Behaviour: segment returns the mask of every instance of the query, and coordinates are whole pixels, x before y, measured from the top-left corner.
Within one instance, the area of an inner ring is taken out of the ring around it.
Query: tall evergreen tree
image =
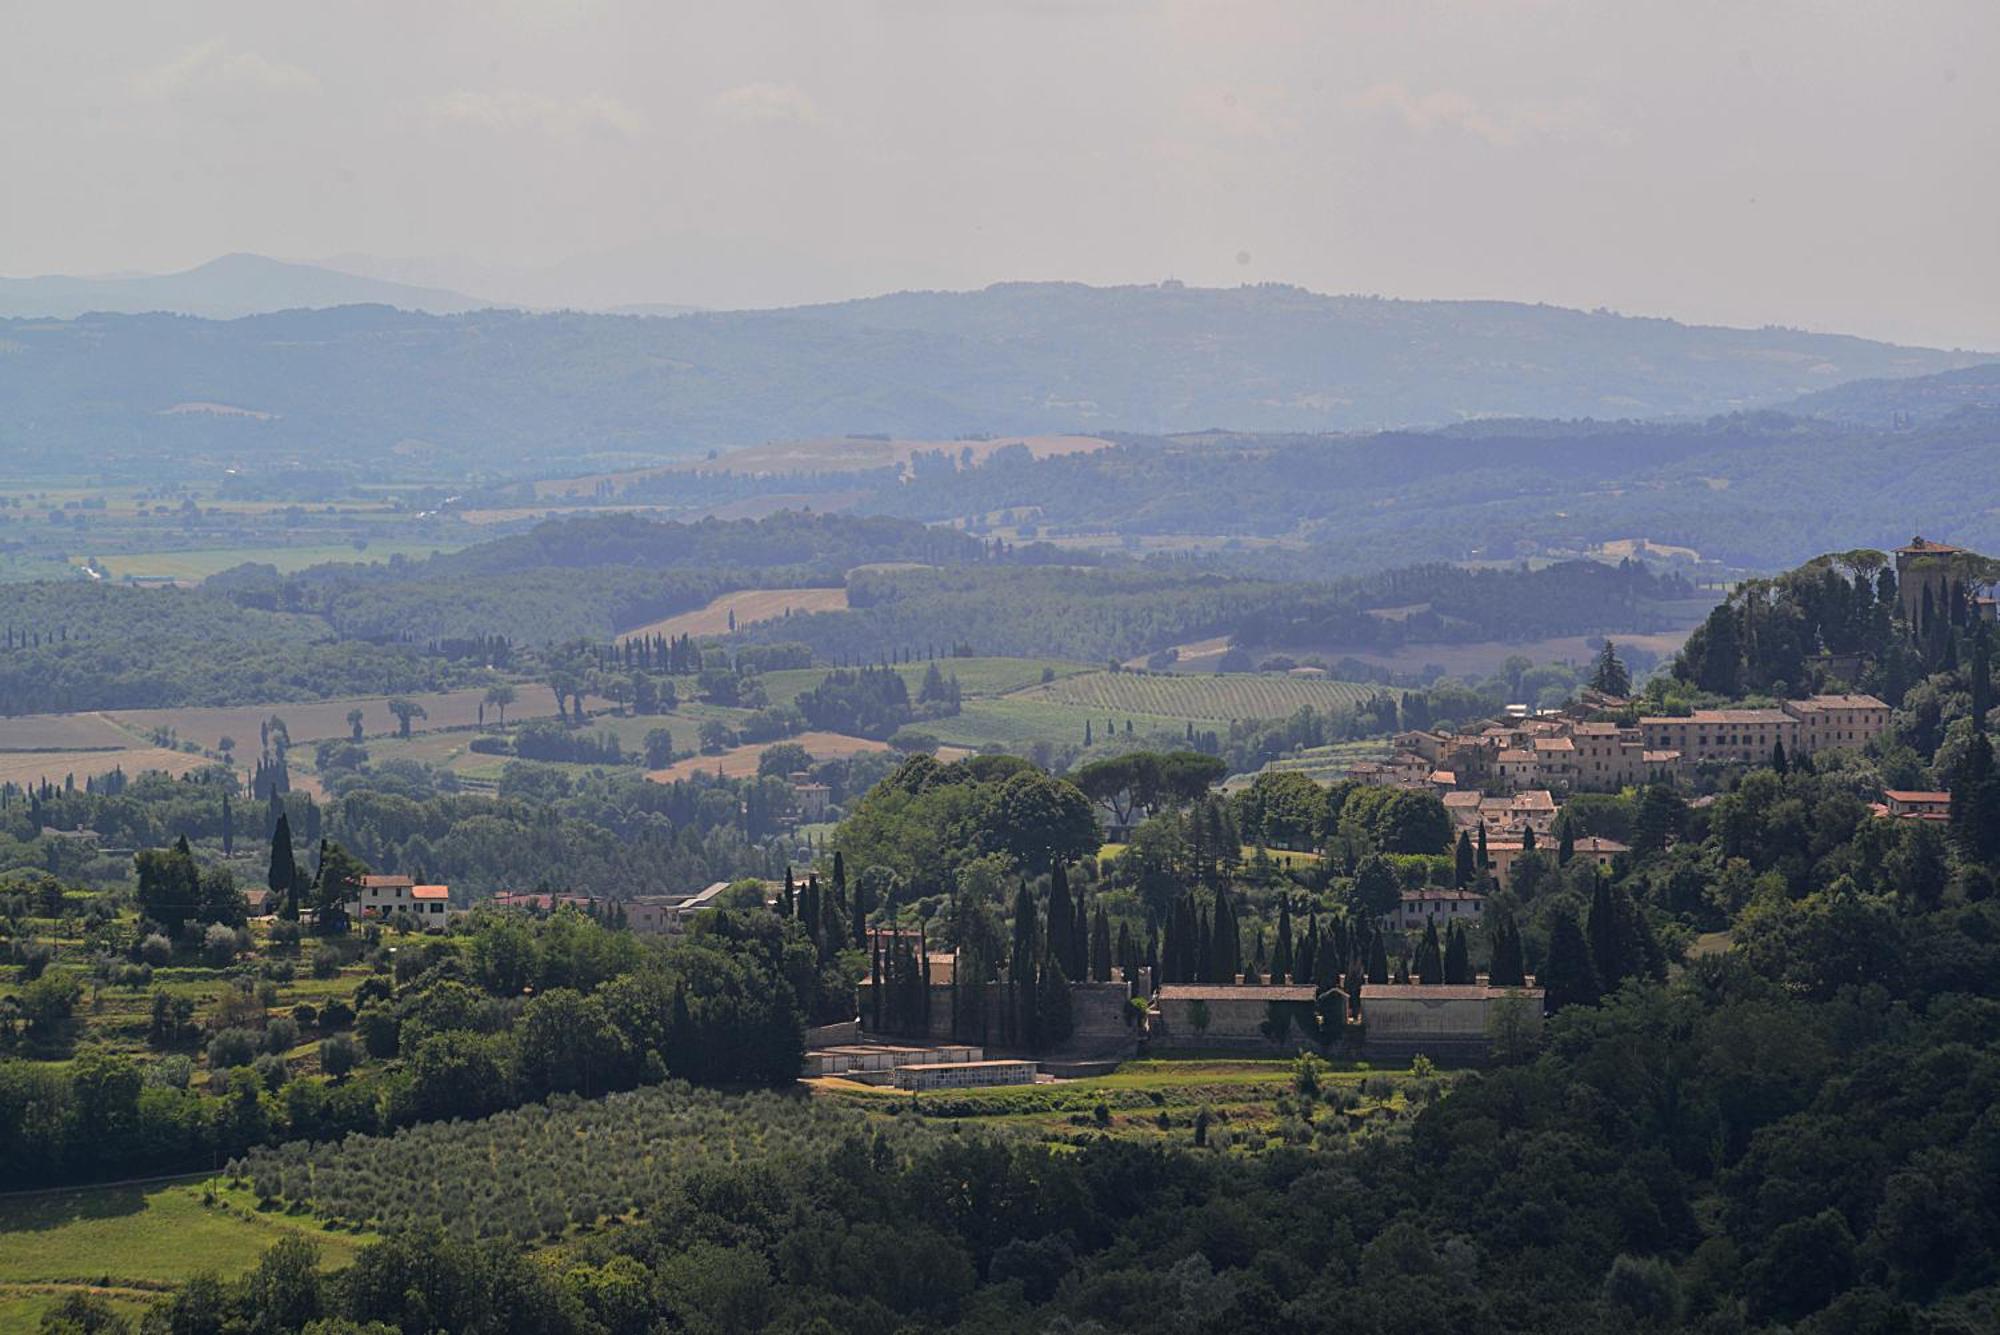
[[[1283,984],[1291,981],[1293,964],[1292,929],[1289,904],[1290,895],[1281,896],[1275,940],[1270,962],[1271,983]]]
[[[267,885],[273,897],[279,901],[278,912],[285,921],[297,921],[299,917],[299,876],[294,853],[288,814],[281,810],[273,829],[267,878]]]
[[[1435,918],[1427,920],[1424,934],[1416,954],[1415,974],[1417,982],[1434,985],[1445,982],[1443,956]]]
[[[1390,974],[1385,942],[1382,932],[1371,932],[1371,941],[1367,967],[1367,981],[1372,984],[1381,985],[1389,982]]]
[[[1558,820],[1558,833],[1559,837],[1557,859],[1559,867],[1567,867],[1575,855],[1575,840],[1573,822],[1565,815]]]
[[[1545,991],[1545,1005],[1551,1012],[1572,1004],[1594,1005],[1601,998],[1602,990],[1592,958],[1590,945],[1574,917],[1566,910],[1558,910],[1552,922],[1548,960],[1539,980]]]
[[[1492,865],[1489,855],[1487,833],[1483,819],[1478,827],[1476,848],[1478,868],[1482,874],[1490,870]]]
[[[1107,915],[1101,903],[1096,908],[1091,934],[1090,979],[1096,982],[1113,982],[1112,939]]]
[[[1460,924],[1454,922],[1448,930],[1443,959],[1443,981],[1448,984],[1467,984],[1474,981],[1466,933]]]
[[[1587,930],[1592,962],[1600,987],[1607,991],[1614,990],[1626,978],[1639,971],[1627,935],[1627,924],[1614,898],[1610,878],[1600,874],[1595,881],[1587,924]]]
[[[1610,696],[1627,697],[1631,690],[1631,681],[1629,673],[1616,651],[1615,645],[1607,638],[1595,661],[1589,685],[1592,689]]]
[[[1979,622],[1973,632],[1972,652],[1969,667],[1970,682],[1971,716],[1974,729],[1981,732],[1986,731],[1988,714],[1991,708],[1992,685],[1991,630],[1984,622]]]
[[[1050,886],[1048,894],[1046,935],[1049,953],[1065,965],[1066,974],[1073,964],[1075,953],[1073,937],[1075,928],[1075,906],[1072,902],[1065,865],[1058,861],[1051,867]]]
[[[1476,855],[1468,832],[1461,830],[1457,838],[1454,855],[1454,886],[1460,888],[1468,886],[1476,879],[1477,871],[1475,860]]]
[[[230,793],[225,789],[222,794],[221,827],[221,836],[222,848],[225,858],[233,856],[234,842],[234,816]]]
[[[1512,914],[1503,909],[1491,920],[1492,954],[1488,977],[1489,985],[1500,987],[1525,985],[1525,969],[1519,928]]]

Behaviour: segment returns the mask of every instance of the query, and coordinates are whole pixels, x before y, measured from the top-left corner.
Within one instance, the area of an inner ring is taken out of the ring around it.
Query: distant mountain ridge
[[[81,450],[107,467],[266,466],[283,459],[449,476],[548,473],[588,460],[661,458],[768,440],[862,433],[940,439],[976,434],[1232,431],[1348,431],[1504,417],[1621,419],[1710,414],[1775,404],[1848,379],[1923,376],[1987,360],[1981,356],[1779,329],[1739,330],[1499,302],[1418,302],[1322,296],[1291,287],[1198,288],[1011,284],[968,293],[909,293],[795,310],[694,313],[671,319],[487,310],[438,317],[375,305],[284,312],[222,322],[112,313],[63,322],[0,321],[0,443],[70,461]],[[169,412],[188,402],[247,410],[238,415]]]
[[[1895,379],[1861,379],[1801,397],[1792,407],[1793,411],[1876,427],[1888,427],[1942,418],[1966,409],[2000,409],[2000,359],[1933,375]]]
[[[0,316],[69,319],[91,312],[143,313],[162,312],[227,320],[280,310],[375,303],[439,315],[479,309],[492,304],[451,290],[412,285],[352,274],[318,265],[281,261],[259,255],[238,253],[224,256],[187,270],[169,274],[78,277],[58,275],[0,279]]]

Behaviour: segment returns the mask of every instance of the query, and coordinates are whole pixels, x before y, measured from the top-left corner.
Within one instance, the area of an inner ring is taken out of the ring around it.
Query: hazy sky
[[[1575,0],[1173,3],[1168,0],[756,0],[540,3],[0,0],[0,273],[169,271],[230,251],[424,261],[372,267],[509,300],[763,305],[1015,279],[1221,284],[1278,279],[1330,292],[1503,297],[1742,324],[1782,323],[2000,350],[2000,4],[1993,0]]]

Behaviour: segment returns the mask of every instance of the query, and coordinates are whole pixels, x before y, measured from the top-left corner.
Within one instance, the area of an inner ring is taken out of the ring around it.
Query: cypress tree
[[[1601,998],[1602,990],[1592,958],[1590,945],[1572,914],[1559,909],[1552,924],[1548,959],[1539,981],[1545,989],[1545,1005],[1548,1010],[1554,1011],[1571,1004],[1594,1005]]]
[[[1071,900],[1066,870],[1059,860],[1051,869],[1047,909],[1047,927],[1046,936],[1049,953],[1068,968],[1073,961],[1074,951],[1075,908]]]
[[[1479,869],[1483,873],[1490,870],[1492,864],[1489,857],[1486,827],[1483,820],[1478,827],[1477,842],[1477,861]]]
[[[1088,977],[1091,943],[1090,923],[1083,894],[1078,893],[1076,897],[1071,942],[1072,960],[1065,963],[1065,976],[1082,981]]]
[[[1424,935],[1416,953],[1415,976],[1417,982],[1436,985],[1443,982],[1443,957],[1434,917],[1426,922]]]
[[[1371,944],[1367,967],[1367,981],[1372,984],[1382,985],[1388,983],[1390,975],[1385,942],[1382,934],[1378,931],[1371,934]]]
[[[1240,929],[1226,888],[1218,887],[1215,894],[1215,912],[1213,921],[1212,968],[1212,981],[1224,984],[1233,984],[1237,982],[1242,963]]]
[[[1206,910],[1198,908],[1196,912],[1194,980],[1199,983],[1212,983],[1216,982],[1215,967],[1215,945],[1212,925]]]
[[[1990,631],[1982,621],[1974,630],[1970,670],[1971,717],[1974,730],[1983,733],[1987,725],[1987,715],[1991,708],[1992,676]]]
[[[1112,944],[1108,918],[1100,903],[1096,909],[1091,936],[1091,980],[1097,982],[1113,982]]]
[[[1781,740],[1774,742],[1770,760],[1770,766],[1778,775],[1783,776],[1789,773],[1789,765],[1786,752]]]
[[[1526,983],[1520,933],[1512,914],[1503,909],[1496,917],[1492,925],[1493,944],[1492,959],[1489,971],[1489,983],[1493,986],[1520,986]]]
[[[1308,925],[1301,939],[1293,961],[1292,973],[1295,978],[1310,979],[1316,976],[1317,958],[1322,949],[1315,912],[1309,910]]]
[[[1443,980],[1448,984],[1467,984],[1474,981],[1466,934],[1461,924],[1453,923],[1448,931],[1443,961]]]
[[[1283,984],[1291,980],[1293,964],[1292,933],[1289,905],[1289,894],[1281,897],[1276,939],[1271,957],[1271,983]]]
[[[281,810],[273,830],[267,879],[267,885],[273,896],[280,899],[278,912],[285,921],[297,921],[299,916],[297,885],[299,879],[292,842],[288,815]]]
[[[1532,824],[1523,826],[1521,842],[1521,850],[1524,855],[1536,851],[1536,835]]]
[[[1575,841],[1573,825],[1565,816],[1559,823],[1558,866],[1567,866],[1573,858],[1575,850]]]
[[[794,881],[792,869],[787,864],[784,874],[784,887],[780,913],[787,918],[795,917],[797,905]]]
[[[1613,896],[1609,878],[1601,875],[1596,878],[1587,923],[1587,932],[1592,964],[1601,990],[1614,990],[1621,981],[1636,971],[1626,937],[1626,927]]]
[[[1322,948],[1317,955],[1314,974],[1309,978],[1300,981],[1310,981],[1320,995],[1340,985],[1340,969],[1342,965],[1342,955],[1333,948],[1334,943],[1329,940],[1322,943]]]
[[[1470,885],[1476,877],[1475,853],[1468,832],[1461,830],[1455,844],[1454,886],[1460,888]]]
[[[221,826],[222,851],[226,858],[233,855],[234,839],[234,828],[233,809],[229,792],[225,789],[222,795]]]

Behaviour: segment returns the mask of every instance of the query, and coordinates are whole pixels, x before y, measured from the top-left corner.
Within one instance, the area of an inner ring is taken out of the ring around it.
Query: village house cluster
[[[1625,703],[1587,695],[1575,709],[1489,721],[1459,732],[1411,731],[1397,735],[1392,760],[1355,766],[1352,778],[1444,792],[1478,790],[1504,793],[1606,791],[1653,783],[1685,783],[1706,767],[1769,764],[1780,749],[1787,758],[1862,747],[1888,729],[1891,708],[1873,695],[1817,695],[1767,708],[1697,709],[1686,715],[1642,716],[1629,726],[1587,717]]]

